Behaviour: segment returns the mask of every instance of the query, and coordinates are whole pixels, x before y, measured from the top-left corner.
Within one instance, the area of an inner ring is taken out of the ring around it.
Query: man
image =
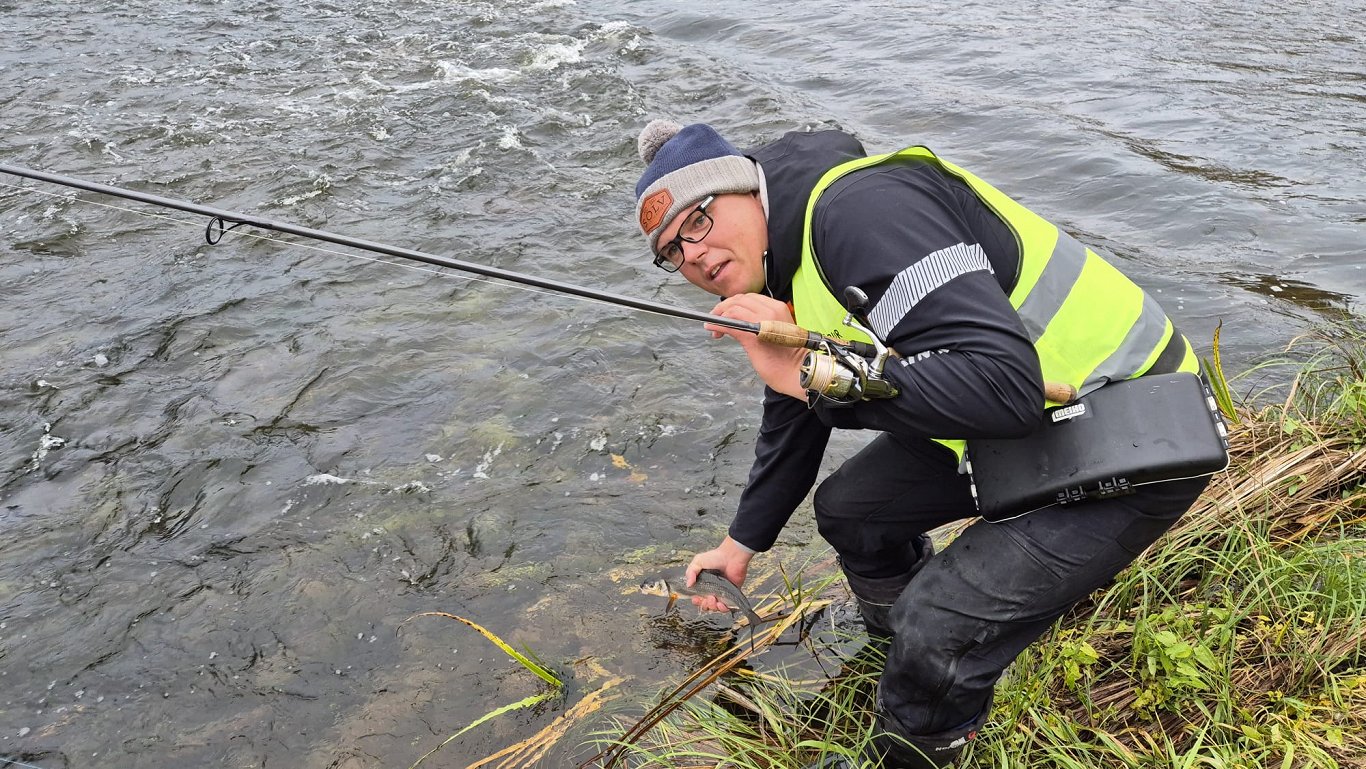
[[[959,472],[964,440],[1029,436],[1042,423],[1044,380],[1065,382],[1085,393],[1109,381],[1199,368],[1192,348],[1153,300],[1096,254],[976,177],[920,148],[869,159],[857,139],[837,131],[791,133],[746,155],[708,126],[654,121],[638,137],[646,169],[636,188],[638,221],[659,266],[722,298],[713,314],[752,322],[795,321],[812,332],[850,337],[839,298],[852,285],[868,295],[864,317],[874,335],[897,353],[882,373],[896,389],[895,397],[842,398],[805,390],[800,370],[805,351],[770,345],[745,332],[709,325],[714,337],[734,337],[767,387],[755,461],[728,535],[716,548],[694,556],[686,571],[689,585],[703,568],[718,569],[739,586],[755,553],[767,550],[814,482],[832,427],[874,430],[882,433],[819,485],[813,500],[819,532],[835,548],[870,635],[891,640],[878,692],[878,737],[861,763],[827,762],[822,766],[941,767],[952,763],[989,716],[994,685],[1007,665],[1071,606],[1108,581],[1171,526],[1204,489],[1205,478],[1156,484],[1128,496],[1048,508],[998,523],[976,522],[936,556],[925,533],[948,522],[977,515],[967,477]],[[693,599],[705,609],[722,609],[716,599]]]

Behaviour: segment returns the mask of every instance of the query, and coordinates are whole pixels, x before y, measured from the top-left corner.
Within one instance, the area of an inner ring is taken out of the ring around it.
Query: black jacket
[[[904,359],[890,363],[885,371],[902,392],[897,398],[863,402],[849,408],[810,407],[798,400],[767,390],[754,464],[730,529],[731,537],[753,550],[767,550],[814,483],[832,427],[881,430],[912,438],[1012,437],[1026,434],[1041,420],[1042,382],[1038,357],[1008,299],[1019,265],[1018,245],[1012,232],[962,183],[923,161],[879,165],[847,175],[823,192],[812,216],[813,246],[836,297],[849,284],[862,288],[881,317],[892,317],[881,335]],[[827,169],[866,154],[857,139],[837,131],[791,134],[748,153],[763,169],[768,196],[768,292],[776,298],[791,302],[791,282],[800,260],[803,221],[810,192]],[[947,275],[930,265],[942,262],[946,254],[970,256],[953,263],[979,263],[981,267]],[[905,292],[907,283],[928,291]],[[945,462],[954,462],[952,453],[944,449]]]

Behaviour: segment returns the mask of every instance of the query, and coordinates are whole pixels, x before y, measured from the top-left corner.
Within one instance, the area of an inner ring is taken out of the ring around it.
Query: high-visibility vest
[[[1039,356],[1044,381],[1070,384],[1083,395],[1109,382],[1133,378],[1148,372],[1171,342],[1185,347],[1178,371],[1199,372],[1199,361],[1185,337],[1174,340],[1175,328],[1163,310],[1147,293],[1085,245],[972,174],[935,156],[928,148],[916,146],[898,152],[852,160],[828,170],[813,188],[807,203],[801,258],[792,286],[795,321],[803,328],[840,339],[871,342],[867,335],[842,323],[847,313],[823,275],[812,245],[811,223],[815,205],[823,191],[846,174],[883,163],[915,158],[933,164],[945,173],[964,182],[1013,231],[1020,248],[1020,273],[1009,298]],[[963,440],[938,439],[963,459]]]

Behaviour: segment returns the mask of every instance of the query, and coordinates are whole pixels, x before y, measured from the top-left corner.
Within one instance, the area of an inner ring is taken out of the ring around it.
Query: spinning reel
[[[800,368],[800,385],[807,390],[811,406],[819,401],[832,406],[847,407],[864,400],[895,398],[900,391],[884,374],[886,360],[895,353],[884,344],[872,330],[865,311],[868,301],[867,295],[857,287],[851,286],[844,290],[844,304],[849,311],[842,324],[863,332],[873,340],[875,355],[870,359],[853,351],[849,347],[826,340],[805,355]]]

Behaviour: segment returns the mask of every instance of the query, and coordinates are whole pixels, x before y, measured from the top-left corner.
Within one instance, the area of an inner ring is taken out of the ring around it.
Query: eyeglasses
[[[699,243],[708,235],[713,225],[713,219],[705,210],[715,200],[714,196],[708,196],[687,216],[675,237],[656,252],[654,260],[654,265],[668,272],[675,272],[679,270],[685,259],[682,242]]]

